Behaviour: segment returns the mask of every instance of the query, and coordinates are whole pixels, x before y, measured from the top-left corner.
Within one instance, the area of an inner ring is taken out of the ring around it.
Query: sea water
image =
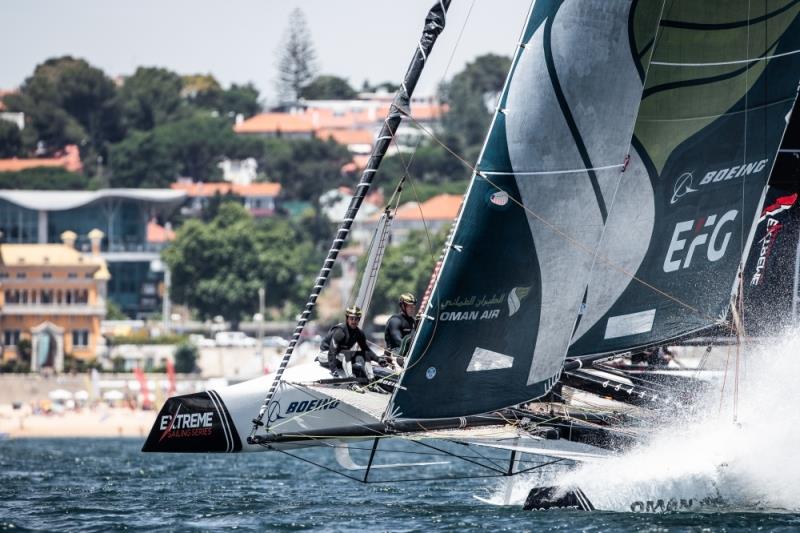
[[[494,506],[479,501],[472,496],[490,497],[498,482],[472,479],[447,481],[364,485],[278,453],[216,455],[142,454],[139,450],[141,443],[135,439],[19,439],[0,442],[0,529],[19,531],[292,531],[303,530],[330,531],[427,531],[432,529],[538,531],[548,530],[585,531],[639,530],[644,531],[674,531],[782,529],[786,531],[800,530],[800,514],[785,512],[751,512],[729,511],[649,514],[569,511],[525,512],[518,506]],[[329,450],[315,450],[306,457],[321,459]]]
[[[573,469],[543,469],[541,475],[516,478],[511,488],[499,478],[453,479],[446,481],[413,481],[420,477],[474,475],[469,463],[437,452],[431,465],[406,467],[400,481],[365,485],[314,465],[335,466],[330,448],[303,451],[303,461],[278,452],[247,454],[142,454],[140,439],[9,439],[0,441],[0,530],[130,531],[303,530],[334,531],[362,530],[423,531],[434,529],[540,531],[544,530],[589,531],[637,530],[644,531],[705,531],[800,530],[800,415],[796,376],[800,375],[800,340],[793,334],[782,345],[742,354],[734,423],[734,366],[730,368],[724,391],[713,390],[693,415],[666,421],[651,441],[603,463],[581,465]],[[525,512],[520,508],[530,488],[538,483],[581,488],[600,512],[567,511]],[[664,510],[658,500],[706,504],[671,512],[640,512]],[[420,461],[400,451],[380,460],[410,462]],[[354,462],[363,464],[371,451],[368,445],[359,452],[352,450]],[[372,479],[379,480],[392,469],[377,470]],[[493,505],[480,499],[503,504],[510,494],[510,505]],[[491,459],[503,470],[507,464]]]
[[[788,331],[781,342],[768,346],[739,348],[733,347],[725,377],[700,400],[695,409],[671,414],[647,442],[613,459],[582,465],[566,473],[529,476],[527,482],[515,484],[511,502],[523,503],[531,486],[555,485],[563,489],[580,488],[596,508],[622,512],[658,512],[667,509],[681,511],[781,513],[795,517],[800,511],[800,392],[797,378],[800,374],[800,332]],[[498,502],[505,487],[499,485],[491,500]]]

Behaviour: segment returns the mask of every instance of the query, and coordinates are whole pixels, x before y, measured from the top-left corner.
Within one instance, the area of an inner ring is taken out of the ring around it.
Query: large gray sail
[[[390,418],[440,418],[486,412],[546,394],[559,376],[594,259],[625,164],[662,2],[574,0],[537,2],[529,16],[488,137],[431,298],[411,350],[409,363],[391,405]]]
[[[658,343],[705,328],[725,318],[732,290],[770,172],[796,96],[800,64],[800,3],[795,0],[756,2],[744,0],[671,0],[665,5],[630,150],[630,160],[613,204],[597,255],[569,355],[576,356],[630,349],[637,346]]]

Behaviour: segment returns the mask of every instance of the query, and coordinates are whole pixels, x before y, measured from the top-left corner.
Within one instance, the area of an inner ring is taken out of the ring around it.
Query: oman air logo
[[[698,255],[703,256],[710,262],[716,262],[725,255],[732,233],[732,222],[737,218],[738,210],[731,210],[718,217],[714,214],[694,220],[690,220],[676,223],[663,265],[663,271],[667,273],[690,267],[694,258]]]
[[[514,287],[509,293],[507,299],[509,310],[509,317],[514,315],[519,309],[522,301],[527,297],[530,291],[531,287]]]
[[[670,203],[672,205],[676,203],[679,199],[687,194],[698,191],[692,187],[693,176],[691,172],[685,172],[675,182],[673,193]]]

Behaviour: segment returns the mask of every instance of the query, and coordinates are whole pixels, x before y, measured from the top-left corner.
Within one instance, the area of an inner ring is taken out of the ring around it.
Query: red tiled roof
[[[146,238],[148,243],[161,243],[173,241],[175,238],[175,233],[171,228],[162,226],[153,220],[147,223],[146,234]]]
[[[331,138],[338,143],[343,145],[360,144],[372,145],[374,138],[373,133],[366,129],[336,129],[324,128],[317,131],[316,136],[322,140]]]
[[[273,133],[277,132],[294,133],[313,133],[315,129],[310,117],[304,114],[284,113],[262,113],[233,126],[236,133]]]
[[[280,183],[254,183],[245,185],[226,183],[205,183],[201,182],[195,183],[184,183],[180,182],[171,184],[171,189],[185,191],[189,197],[209,197],[217,194],[224,195],[230,193],[245,197],[255,196],[268,197],[277,197],[282,189]]]
[[[420,205],[416,202],[409,202],[399,207],[395,216],[395,220],[413,221],[432,220],[454,220],[456,217],[463,198],[463,195],[442,194],[431,198]]]
[[[71,172],[82,172],[82,163],[80,159],[79,148],[75,145],[69,145],[64,148],[64,153],[62,156],[53,158],[40,158],[22,159],[16,158],[4,159],[0,159],[0,172],[16,172],[32,168],[45,167],[61,167]]]

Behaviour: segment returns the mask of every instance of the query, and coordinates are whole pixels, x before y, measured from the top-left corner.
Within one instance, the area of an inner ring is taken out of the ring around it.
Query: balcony
[[[14,315],[33,315],[37,316],[48,315],[73,316],[104,316],[106,312],[106,308],[104,304],[99,305],[81,304],[37,304],[7,303],[0,308],[0,312],[5,316]]]

